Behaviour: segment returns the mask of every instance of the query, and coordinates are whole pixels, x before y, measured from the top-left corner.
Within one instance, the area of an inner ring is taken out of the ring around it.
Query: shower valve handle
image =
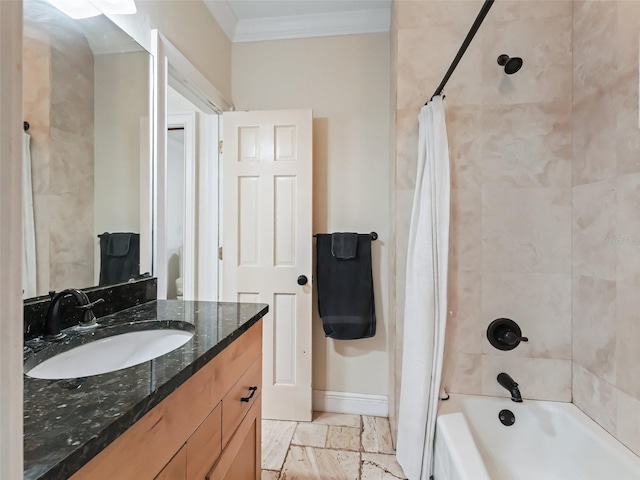
[[[515,332],[511,331],[506,331],[500,338],[500,340],[508,345],[513,345],[517,343],[518,342],[528,342],[528,338],[526,337],[518,336]]]

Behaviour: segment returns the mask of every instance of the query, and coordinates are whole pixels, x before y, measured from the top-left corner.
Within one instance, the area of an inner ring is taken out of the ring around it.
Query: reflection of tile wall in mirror
[[[84,288],[97,284],[100,273],[100,252],[97,234],[107,231],[140,233],[140,173],[142,164],[149,161],[149,145],[150,97],[150,55],[104,16],[73,21],[44,1],[26,0],[24,4],[24,115],[29,124],[35,231],[37,295],[69,287]],[[150,238],[141,238],[141,242],[150,242]]]

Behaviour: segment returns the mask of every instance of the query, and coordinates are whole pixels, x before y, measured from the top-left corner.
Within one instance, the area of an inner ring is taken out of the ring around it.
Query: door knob
[[[308,280],[308,278],[304,275],[300,275],[297,279],[297,281],[298,285],[302,285],[300,286],[307,284]]]

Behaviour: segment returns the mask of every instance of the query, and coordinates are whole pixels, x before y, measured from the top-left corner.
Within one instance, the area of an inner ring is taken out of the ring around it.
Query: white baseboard
[[[360,394],[340,392],[313,390],[313,406],[314,410],[328,412],[387,417],[389,412],[388,397],[380,395]]]

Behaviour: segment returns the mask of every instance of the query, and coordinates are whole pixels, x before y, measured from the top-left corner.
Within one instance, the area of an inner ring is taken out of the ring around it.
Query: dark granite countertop
[[[194,324],[195,336],[181,347],[165,355],[139,365],[109,373],[70,380],[42,380],[24,376],[24,479],[58,479],[68,478],[177,388],[266,314],[268,306],[264,304],[248,304],[205,302],[186,302],[174,300],[157,300],[98,319],[100,328],[89,332],[67,331],[68,337],[60,345],[79,343],[100,336],[100,331],[105,329],[127,331],[154,322],[154,327],[169,328],[172,320]],[[36,338],[26,343],[25,362],[32,362],[35,355],[52,345]]]

